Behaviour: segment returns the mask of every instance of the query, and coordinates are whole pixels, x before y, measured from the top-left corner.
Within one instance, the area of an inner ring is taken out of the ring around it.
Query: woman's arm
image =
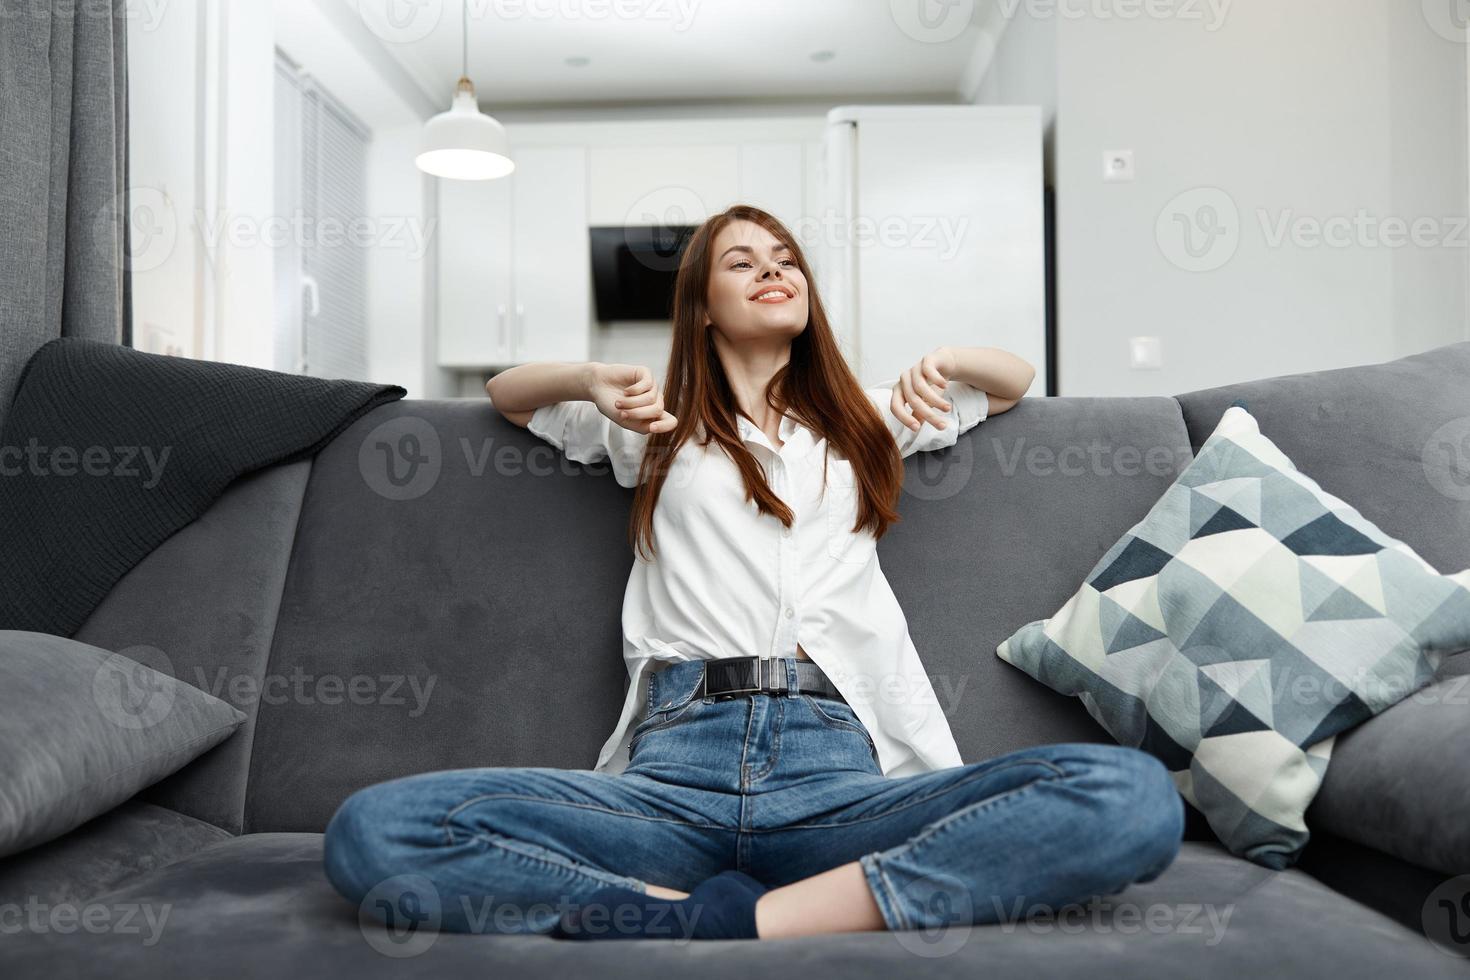
[[[574,402],[591,402],[596,411],[616,425],[641,435],[672,430],[678,421],[663,408],[662,396],[656,386],[650,369],[645,366],[596,362],[533,362],[512,367],[492,377],[484,386],[494,405],[509,421],[527,428],[538,409]]]
[[[487,381],[486,390],[496,408],[512,423],[522,426],[563,452],[569,459],[590,464],[611,457],[614,474],[621,485],[632,488],[637,482],[649,433],[672,431],[678,420],[663,408],[662,397],[647,366],[599,363],[533,362],[509,368]]]
[[[891,382],[865,389],[897,438],[902,456],[953,446],[957,438],[984,419],[1012,408],[1027,391],[1035,376],[1035,368],[1017,356],[996,348],[956,348],[939,346]]]
[[[517,425],[525,427],[538,407],[565,401],[591,400],[597,362],[535,362],[515,366],[499,373],[487,381],[485,389],[493,404],[507,419]]]
[[[937,353],[941,358],[940,369],[948,379],[961,381],[986,392],[989,398],[989,416],[999,414],[1014,406],[1028,391],[1035,377],[1035,368],[1020,357],[1000,349],[983,347],[941,347]],[[946,356],[953,359],[947,363],[942,360]]]

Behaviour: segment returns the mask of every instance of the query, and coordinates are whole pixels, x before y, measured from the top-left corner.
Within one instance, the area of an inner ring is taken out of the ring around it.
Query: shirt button
[[[794,614],[794,610],[789,606],[785,608],[784,613],[785,617],[788,619],[792,618]]]

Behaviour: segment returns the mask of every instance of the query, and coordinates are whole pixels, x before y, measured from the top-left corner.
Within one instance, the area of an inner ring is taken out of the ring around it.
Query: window
[[[275,362],[278,370],[318,377],[364,379],[367,373],[367,244],[361,230],[366,227],[366,172],[369,131],[338,101],[278,52],[275,91],[275,190],[277,213],[289,223],[285,242],[276,252],[275,270],[276,298]]]

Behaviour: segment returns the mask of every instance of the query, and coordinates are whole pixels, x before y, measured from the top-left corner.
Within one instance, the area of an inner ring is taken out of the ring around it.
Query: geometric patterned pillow
[[[1195,458],[1147,515],[1107,552],[1056,616],[1024,626],[998,647],[996,655],[1059,692],[1078,697],[1095,720],[1122,744],[1146,750],[1166,763],[1182,795],[1203,814],[1230,852],[1272,869],[1293,865],[1309,836],[1303,815],[1320,785],[1337,734],[1374,716],[1428,683],[1443,657],[1470,647],[1470,572],[1448,578],[1295,468],[1237,400]]]

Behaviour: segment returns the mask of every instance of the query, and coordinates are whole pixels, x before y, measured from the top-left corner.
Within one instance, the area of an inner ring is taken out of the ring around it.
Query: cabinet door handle
[[[520,344],[524,329],[524,308],[523,304],[517,303],[515,307],[515,312],[516,318],[513,331],[513,361],[517,355],[518,357]]]
[[[501,351],[505,351],[507,343],[507,325],[506,321],[507,317],[507,308],[505,304],[498,304],[497,309],[498,335],[498,345]]]

